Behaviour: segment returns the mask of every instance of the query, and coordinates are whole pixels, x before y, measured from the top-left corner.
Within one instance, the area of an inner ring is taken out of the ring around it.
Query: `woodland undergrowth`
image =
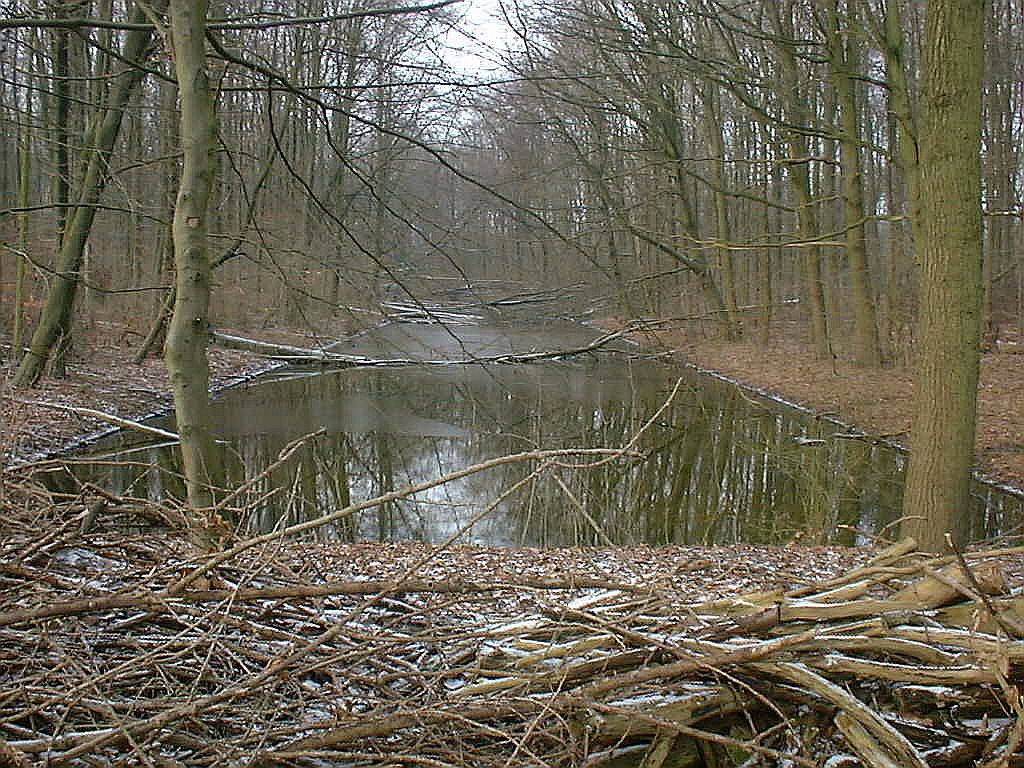
[[[912,541],[897,542],[815,583],[736,596],[727,590],[696,600],[658,581],[576,574],[555,566],[547,576],[512,568],[502,576],[473,568],[473,551],[460,550],[462,568],[430,568],[444,547],[422,547],[382,578],[353,564],[356,557],[388,558],[389,545],[361,546],[279,536],[225,542],[225,551],[206,555],[193,549],[179,509],[84,489],[77,497],[55,496],[23,472],[2,475],[0,558],[0,765],[188,765],[644,766],[815,765],[935,766],[1023,764],[1020,682],[1024,659],[1024,599],[1018,593],[1021,549],[972,551],[936,557],[917,552]],[[560,554],[538,550],[529,556],[556,562]],[[328,565],[349,559],[347,571]]]

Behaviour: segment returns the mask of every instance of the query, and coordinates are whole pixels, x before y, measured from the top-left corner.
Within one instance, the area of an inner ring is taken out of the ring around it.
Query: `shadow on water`
[[[746,394],[735,387],[687,369],[629,355],[619,351],[529,365],[484,364],[347,369],[327,372],[293,371],[224,393],[214,403],[215,430],[222,440],[231,488],[263,472],[290,441],[324,427],[327,433],[304,444],[292,458],[254,484],[234,506],[246,509],[245,529],[258,532],[307,519],[501,455],[537,448],[626,446],[684,379],[676,396],[631,447],[645,458],[605,462],[590,469],[555,467],[502,500],[459,540],[478,544],[551,546],[580,544],[786,542],[857,543],[857,531],[882,532],[899,515],[904,456],[892,448],[848,433],[843,427]],[[319,531],[320,536],[349,540],[401,540],[443,541],[537,467],[521,462],[469,476],[406,499],[394,501]],[[452,327],[403,324],[388,326],[345,343],[340,350],[379,358],[456,359],[580,346],[595,336],[579,326]],[[153,498],[182,495],[175,446],[134,433],[115,435],[92,448],[73,469],[78,478],[102,482],[114,493]],[[970,535],[976,541],[1012,531],[1021,520],[1022,499],[979,484]]]

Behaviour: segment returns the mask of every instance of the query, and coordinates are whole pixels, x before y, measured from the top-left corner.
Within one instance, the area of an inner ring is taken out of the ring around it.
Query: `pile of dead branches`
[[[121,509],[106,513],[83,536],[80,526],[90,510],[80,505],[41,504],[31,493],[6,493],[0,561],[0,765],[184,765],[635,766],[812,765],[937,766],[1022,764],[1019,680],[1024,651],[1024,598],[1012,595],[1022,553],[1015,549],[936,558],[920,555],[907,541],[822,584],[716,600],[686,601],[654,584],[552,576],[474,580],[472,573],[440,578],[426,567],[430,551],[382,579],[336,576],[337,547],[276,539],[215,559],[194,554],[183,538],[139,522],[160,520],[155,510]]]

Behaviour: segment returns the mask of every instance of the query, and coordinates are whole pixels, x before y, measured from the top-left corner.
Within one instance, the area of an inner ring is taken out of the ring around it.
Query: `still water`
[[[583,468],[578,458],[551,467],[509,492],[538,468],[535,462],[510,463],[368,510],[319,531],[321,536],[351,540],[421,540],[439,543],[458,533],[460,542],[506,546],[550,546],[580,544],[780,542],[788,541],[857,543],[858,532],[880,533],[899,516],[904,456],[893,449],[686,368],[642,356],[626,346],[527,364],[463,361],[586,346],[598,333],[577,325],[520,321],[503,324],[492,319],[468,325],[393,323],[345,341],[336,351],[387,360],[426,360],[432,363],[320,371],[287,369],[221,394],[212,405],[216,432],[222,443],[230,488],[263,473],[289,442],[322,428],[326,433],[303,444],[291,459],[258,480],[238,502],[241,526],[250,533],[305,520],[496,457],[533,449],[630,447],[630,456]],[[155,498],[182,495],[175,445],[136,433],[118,434],[92,446],[74,472],[101,481],[114,493]],[[978,484],[969,531],[974,540],[1015,532],[1023,514],[1021,499]],[[172,417],[154,424],[173,430]]]

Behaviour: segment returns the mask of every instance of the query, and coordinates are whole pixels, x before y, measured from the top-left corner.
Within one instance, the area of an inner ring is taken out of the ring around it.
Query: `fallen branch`
[[[328,349],[312,349],[272,343],[230,335],[215,331],[210,334],[213,342],[227,348],[243,350],[286,363],[299,365],[306,364],[335,367],[451,366],[485,364],[521,364],[567,358],[594,353],[624,335],[623,330],[602,334],[587,344],[572,348],[523,353],[511,353],[498,355],[448,359],[393,358],[377,359],[359,355],[352,355],[333,352]]]
[[[766,663],[755,665],[755,668],[776,676],[807,689],[840,708],[850,718],[862,727],[883,745],[897,765],[907,768],[928,768],[922,757],[908,740],[874,711],[850,693],[798,663]]]
[[[258,601],[302,600],[330,596],[365,596],[385,593],[394,595],[423,593],[436,594],[481,594],[522,589],[554,591],[593,588],[636,589],[631,587],[594,579],[524,579],[501,583],[481,583],[464,581],[405,580],[401,582],[370,580],[248,589],[214,589],[123,594],[92,597],[0,613],[0,628],[51,619],[134,608],[157,614],[174,612],[174,602],[189,603],[229,603],[234,604]]]
[[[150,426],[91,408],[72,406],[42,401],[20,399],[9,395],[3,395],[4,399],[24,405],[30,405],[93,417],[113,424],[117,426],[168,439],[178,441],[179,437],[176,433]]]

